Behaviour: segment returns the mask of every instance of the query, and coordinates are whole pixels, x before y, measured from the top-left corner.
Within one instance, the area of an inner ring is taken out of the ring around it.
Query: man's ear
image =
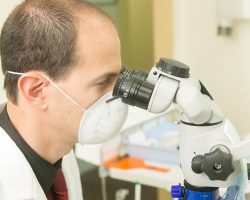
[[[49,82],[42,74],[37,72],[32,71],[27,73],[26,73],[20,77],[18,81],[18,85],[19,95],[23,95],[22,96],[29,104],[33,105],[42,110],[46,109],[47,107],[46,98],[46,94],[44,91],[44,90],[49,83]]]

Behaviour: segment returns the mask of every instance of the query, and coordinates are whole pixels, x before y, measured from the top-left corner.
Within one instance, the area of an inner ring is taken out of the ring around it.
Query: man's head
[[[68,133],[77,132],[79,121],[82,114],[80,110],[59,92],[56,89],[43,75],[47,76],[83,107],[87,108],[103,95],[112,89],[121,68],[120,43],[117,32],[110,18],[102,11],[90,4],[86,2],[78,0],[26,0],[13,11],[5,23],[1,33],[0,44],[2,67],[3,72],[5,75],[5,86],[9,100],[13,105],[17,105],[21,104],[27,113],[32,114],[36,113],[38,118],[48,125],[52,131],[58,128],[58,132],[63,130],[69,128]],[[24,72],[25,74],[21,76],[6,73],[7,71]]]
[[[6,74],[6,71],[26,72],[31,71],[41,71],[45,73],[51,78],[56,81],[65,78],[78,62],[82,62],[79,58],[85,55],[77,55],[77,46],[79,46],[79,32],[82,27],[86,26],[86,31],[88,26],[93,17],[100,21],[104,21],[111,22],[108,15],[99,9],[86,2],[74,0],[26,0],[14,10],[8,18],[3,27],[0,39],[0,46],[2,66],[2,72],[6,75],[4,85],[8,98],[17,104],[18,98],[18,86],[17,81],[19,77]],[[85,36],[88,41],[87,31]],[[88,48],[84,43],[83,45]]]

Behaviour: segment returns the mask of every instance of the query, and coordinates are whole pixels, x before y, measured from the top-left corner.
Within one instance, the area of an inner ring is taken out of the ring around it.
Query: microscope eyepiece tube
[[[121,98],[123,103],[125,103],[129,105],[138,107],[143,109],[147,109],[148,107],[151,96],[154,89],[154,85],[146,81],[146,79],[148,75],[148,73],[140,70],[133,70],[123,67],[123,68],[119,77],[115,85],[113,92],[113,96],[116,97]]]

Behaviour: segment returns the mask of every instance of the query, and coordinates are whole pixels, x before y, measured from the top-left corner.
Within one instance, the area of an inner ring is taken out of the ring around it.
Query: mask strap
[[[5,75],[9,73],[10,74],[16,75],[20,75],[20,76],[24,74],[24,73],[19,72],[7,71],[6,70]]]
[[[46,76],[40,73],[45,79],[46,79],[58,90],[67,98],[73,103],[81,109],[81,110],[86,111],[86,109],[85,109],[79,104],[71,97],[57,85],[49,78]],[[26,73],[16,72],[10,71],[6,71],[5,75],[6,74],[8,73],[11,74],[16,75],[20,75],[20,76]]]

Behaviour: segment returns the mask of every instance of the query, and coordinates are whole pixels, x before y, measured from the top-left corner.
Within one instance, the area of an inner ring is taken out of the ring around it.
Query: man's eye
[[[108,84],[109,82],[110,81],[107,80],[97,83],[98,86],[104,86]]]
[[[102,87],[108,86],[112,84],[117,80],[117,76],[111,76],[106,79],[102,80],[95,85]]]

